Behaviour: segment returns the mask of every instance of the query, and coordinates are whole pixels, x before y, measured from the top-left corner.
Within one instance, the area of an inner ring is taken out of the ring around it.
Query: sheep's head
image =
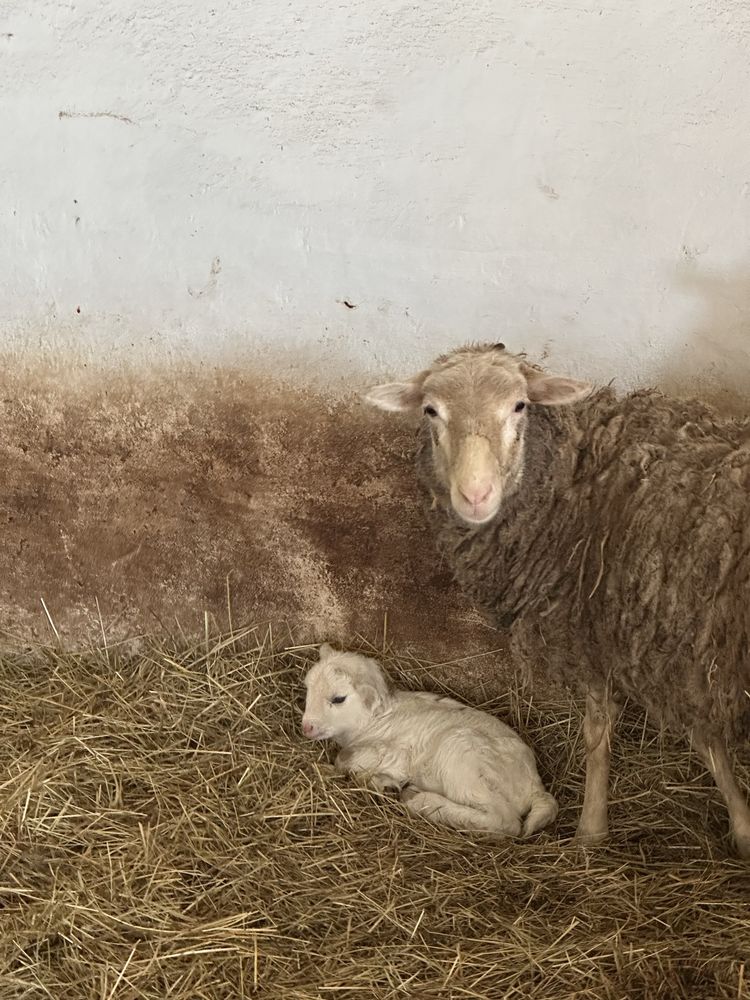
[[[358,654],[338,652],[325,643],[320,649],[320,660],[310,668],[305,678],[306,698],[302,727],[303,734],[313,740],[333,739],[344,744],[366,727],[373,718],[387,709],[391,699],[389,688],[379,664],[374,660]]]
[[[367,401],[383,410],[421,412],[430,427],[435,474],[449,494],[452,507],[463,520],[474,525],[485,524],[497,514],[505,497],[512,493],[521,478],[528,407],[530,403],[551,406],[570,404],[586,396],[592,387],[578,380],[547,374],[506,351],[503,344],[462,348],[438,359],[432,367],[408,381],[375,386],[366,396]]]

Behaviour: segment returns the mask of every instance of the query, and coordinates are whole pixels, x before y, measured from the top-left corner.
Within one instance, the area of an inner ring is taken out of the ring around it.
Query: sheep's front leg
[[[364,777],[369,786],[380,792],[394,791],[399,792],[406,782],[406,775],[392,773],[388,770],[382,770],[382,761],[379,755],[370,748],[360,748],[354,749],[345,749],[338,754],[334,766],[338,773],[355,775]]]
[[[374,774],[368,774],[367,779],[368,785],[378,791],[390,793],[400,793],[406,781],[400,781],[389,774],[385,773],[376,773]]]
[[[586,845],[599,843],[608,836],[608,801],[611,735],[620,708],[605,688],[589,688],[587,695],[586,709],[583,729],[586,749],[586,771],[584,801],[575,839]]]
[[[694,733],[695,746],[714,779],[725,801],[729,815],[730,827],[739,855],[742,859],[750,860],[750,808],[736,780],[725,744],[719,740],[704,740],[700,734]]]

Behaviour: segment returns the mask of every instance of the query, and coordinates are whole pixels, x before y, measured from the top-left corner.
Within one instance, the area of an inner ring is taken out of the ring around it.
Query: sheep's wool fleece
[[[446,489],[434,478],[429,427],[423,425],[419,438],[418,471],[429,498],[440,545],[464,590],[497,626],[512,625],[513,649],[530,672],[577,689],[593,681],[609,681],[616,696],[627,695],[669,726],[688,728],[698,723],[707,733],[735,741],[750,735],[750,663],[748,656],[750,553],[750,421],[722,421],[704,404],[672,400],[654,391],[639,391],[619,400],[611,390],[602,390],[570,409],[529,406],[523,477],[519,487],[489,524],[472,528],[452,513]]]

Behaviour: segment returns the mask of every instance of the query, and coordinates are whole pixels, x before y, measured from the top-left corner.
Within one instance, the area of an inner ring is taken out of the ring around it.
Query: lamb
[[[454,828],[487,832],[499,837],[527,837],[554,820],[558,810],[555,798],[545,790],[538,774],[533,752],[513,730],[494,717],[446,697],[427,692],[391,691],[378,661],[359,654],[339,652],[326,643],[319,648],[320,660],[311,667],[305,679],[307,694],[302,726],[304,736],[316,740],[333,739],[342,748],[334,764],[338,772],[365,775],[370,785],[380,791],[395,790],[411,813]]]
[[[750,736],[750,498],[750,421],[725,420],[700,402],[674,400],[653,390],[635,391],[619,399],[613,391],[549,373],[495,344],[457,348],[409,381],[376,386],[366,398],[381,409],[422,414],[416,465],[440,548],[467,594],[497,626],[511,626],[512,649],[533,676],[585,692],[586,783],[576,838],[589,845],[607,837],[610,737],[624,697],[629,697],[667,728],[689,735],[723,795],[739,855],[750,859],[750,809],[734,775],[728,747]]]

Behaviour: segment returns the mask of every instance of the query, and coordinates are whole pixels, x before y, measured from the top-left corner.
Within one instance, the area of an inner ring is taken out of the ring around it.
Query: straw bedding
[[[674,998],[743,1000],[750,991],[750,869],[729,858],[720,799],[690,749],[662,739],[638,714],[626,712],[615,746],[611,844],[590,853],[570,845],[581,795],[578,711],[565,701],[531,701],[515,687],[488,706],[524,733],[536,746],[542,775],[562,802],[557,824],[531,842],[501,844],[432,827],[409,818],[398,803],[331,774],[329,748],[304,742],[298,734],[302,677],[310,649],[283,650],[260,628],[191,648],[159,646],[127,658],[110,649],[82,656],[52,651],[1,660],[2,723],[0,788],[0,997],[63,1000],[205,1000],[349,998]],[[436,671],[389,651],[384,660],[401,683],[430,688],[462,673],[461,663]]]

